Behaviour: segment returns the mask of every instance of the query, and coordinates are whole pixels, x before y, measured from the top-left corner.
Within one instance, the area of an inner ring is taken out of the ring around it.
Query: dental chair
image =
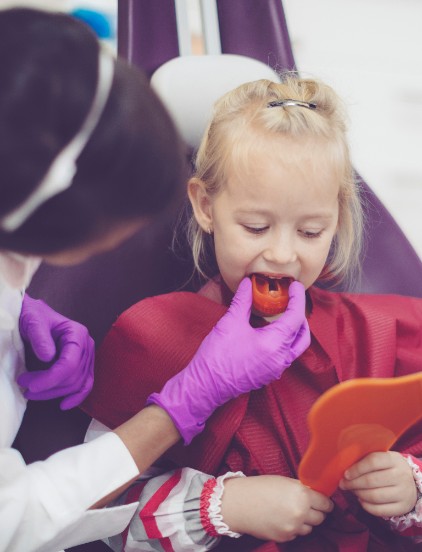
[[[197,146],[213,102],[221,94],[243,82],[260,78],[277,78],[276,72],[296,69],[281,0],[202,0],[201,4],[207,56],[192,57],[185,0],[118,0],[118,50],[120,55],[146,72],[176,120],[182,134],[193,149]],[[168,292],[186,286],[192,267],[188,262],[175,258],[170,249],[173,221],[169,216],[142,230],[114,251],[103,254],[77,267],[65,268],[41,266],[28,291],[34,298],[41,298],[61,313],[86,325],[98,345],[119,314],[132,304],[147,296]],[[362,181],[368,225],[368,238],[363,266],[362,280],[357,290],[366,293],[394,293],[422,297],[422,263],[395,221],[369,187]],[[58,407],[59,401],[30,402],[15,444],[28,462],[43,459],[60,449],[82,442],[89,420],[80,410],[61,412]],[[97,552],[109,550],[103,543],[91,543],[72,548],[73,552]],[[36,369],[37,363],[28,355],[29,368]],[[187,85],[188,81],[196,84],[193,91]]]
[[[216,0],[200,0],[205,39],[206,54],[213,56],[241,55],[258,61],[277,72],[295,70],[296,66],[281,0]],[[131,62],[139,66],[149,74],[177,121],[180,110],[173,98],[173,89],[180,90],[184,70],[191,71],[190,45],[186,40],[185,30],[187,25],[186,3],[182,0],[159,0],[160,10],[166,13],[166,22],[182,32],[166,35],[166,28],[160,26],[160,21],[150,16],[151,5],[145,11],[143,3],[135,0],[119,0],[118,29],[118,51]],[[362,278],[354,291],[366,293],[394,293],[422,297],[422,262],[396,222],[381,202],[364,181],[358,176],[362,189],[367,225],[367,240],[362,266]],[[211,99],[217,99],[218,95],[209,93],[203,80],[196,87],[196,93],[202,108],[209,110]],[[195,147],[190,135],[185,132],[183,122],[178,125],[187,140]],[[231,88],[220,79],[220,95]],[[207,56],[203,56],[202,65],[207,66]],[[159,51],[159,56],[148,55],[152,51]],[[251,69],[249,80],[254,80],[254,73]],[[205,94],[205,101],[201,103],[202,94]],[[196,60],[197,66],[200,70],[200,60]],[[208,74],[205,70],[198,75]],[[219,75],[215,72],[212,79]],[[175,81],[177,75],[181,81]],[[189,81],[185,90],[189,90]]]

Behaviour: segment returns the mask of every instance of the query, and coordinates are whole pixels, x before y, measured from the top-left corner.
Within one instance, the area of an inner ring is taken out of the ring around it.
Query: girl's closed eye
[[[255,226],[243,224],[242,226],[243,226],[246,231],[251,233],[254,234],[261,234],[266,231],[269,227],[270,226]]]
[[[299,233],[305,238],[310,238],[308,239],[316,238],[320,237],[322,235],[323,231],[323,229],[319,230],[299,230]]]

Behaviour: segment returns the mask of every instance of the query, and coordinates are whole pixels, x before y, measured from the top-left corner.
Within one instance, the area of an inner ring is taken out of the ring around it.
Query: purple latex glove
[[[58,356],[57,360],[48,369],[21,374],[18,379],[19,385],[26,388],[25,397],[32,400],[46,400],[65,396],[59,407],[63,410],[67,410],[76,406],[84,400],[92,389],[94,377],[94,366],[95,348],[93,340],[84,326],[63,316],[52,309],[42,301],[33,299],[25,294],[19,323],[19,327],[22,338],[30,343],[35,354],[41,361],[48,363]]]
[[[279,319],[262,328],[252,328],[249,322],[252,300],[252,285],[249,278],[245,278],[240,284],[229,309],[203,341],[194,357],[185,369],[167,382],[160,393],[154,393],[147,399],[147,404],[155,403],[167,411],[187,444],[204,428],[204,423],[217,407],[242,394],[262,387],[279,378],[287,367],[308,348],[310,341],[310,333],[305,314],[305,293],[303,285],[294,281],[289,288],[289,303],[286,311]]]

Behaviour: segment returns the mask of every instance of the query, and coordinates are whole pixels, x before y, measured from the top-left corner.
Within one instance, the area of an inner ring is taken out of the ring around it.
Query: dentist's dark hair
[[[154,216],[171,207],[181,193],[187,174],[184,147],[170,117],[142,72],[119,59],[115,61],[113,84],[102,115],[87,144],[77,161],[77,171],[71,187],[43,203],[22,225],[12,232],[0,231],[0,249],[40,255],[59,252],[84,244],[100,236],[104,230],[127,221],[135,221]],[[65,14],[20,8],[0,11],[0,219],[20,205],[42,180],[56,156],[79,131],[91,107],[96,88],[100,44],[93,32],[83,23]]]

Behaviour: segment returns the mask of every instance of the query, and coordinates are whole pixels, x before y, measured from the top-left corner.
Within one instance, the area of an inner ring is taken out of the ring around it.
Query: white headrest
[[[189,145],[196,149],[198,146],[211,115],[213,105],[223,94],[244,83],[260,79],[268,79],[279,82],[279,75],[272,69],[260,61],[243,56],[227,54],[217,55],[184,56],[173,59],[164,64],[152,75],[151,82],[152,86],[161,98],[172,116],[182,136]]]

